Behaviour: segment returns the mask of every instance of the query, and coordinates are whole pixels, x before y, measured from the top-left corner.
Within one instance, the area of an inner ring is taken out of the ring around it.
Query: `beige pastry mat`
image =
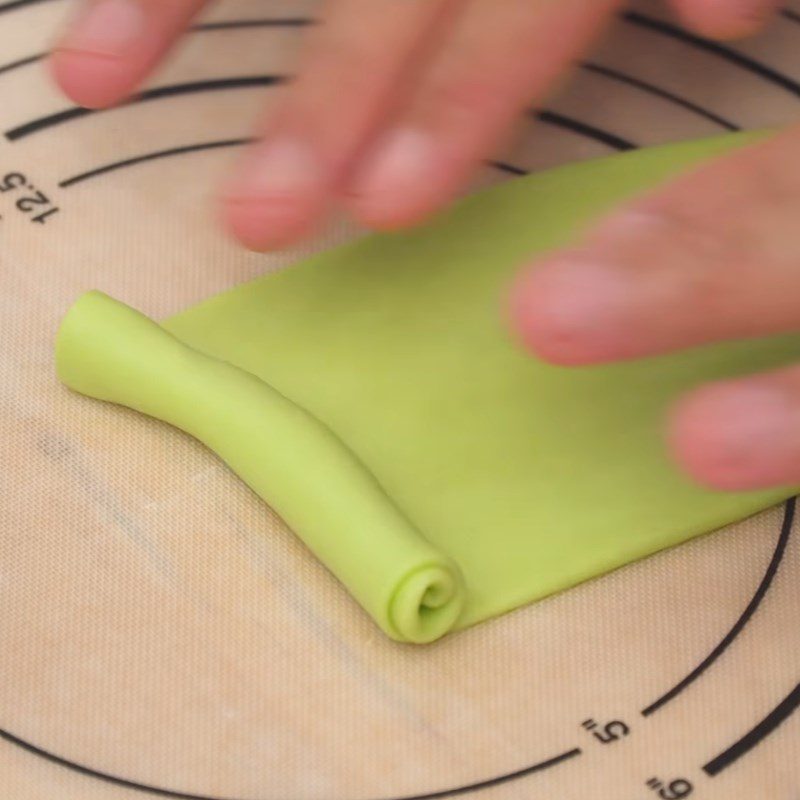
[[[616,800],[655,797],[796,799],[800,780],[800,713],[792,714],[800,671],[800,531],[790,531],[783,508],[425,648],[392,645],[273,515],[203,448],[164,425],[69,395],[54,380],[51,343],[58,319],[78,292],[97,286],[158,317],[292,259],[247,255],[226,241],[212,223],[208,188],[235,151],[225,148],[153,160],[60,188],[59,182],[104,164],[187,145],[243,137],[269,89],[220,87],[219,80],[285,72],[303,30],[295,26],[239,26],[196,31],[155,83],[160,87],[211,80],[212,87],[38,129],[0,142],[0,174],[20,172],[61,210],[38,225],[14,208],[15,192],[0,193],[0,497],[0,796],[5,800],[127,800],[198,795],[229,800],[377,800],[442,792],[469,797]],[[744,128],[788,121],[799,111],[800,24],[785,17],[765,37],[732,47],[751,61],[740,65],[636,19],[621,22],[591,60],[618,77],[584,69],[548,107],[560,116],[537,126],[527,123],[504,161],[530,169],[611,152],[598,131],[570,132],[571,119],[639,145],[718,133],[724,127],[685,105],[623,80],[620,75],[651,84]],[[0,129],[8,131],[68,107],[37,64],[12,65],[43,50],[67,5],[64,0],[0,2]],[[206,22],[305,16],[314,3],[229,0],[215,5]],[[606,745],[593,737],[611,720],[624,721],[630,734]],[[705,662],[702,673],[647,717],[641,713]],[[666,20],[661,4],[642,2],[635,9],[649,20]],[[758,74],[752,61],[783,76]],[[342,225],[324,243],[349,234]]]

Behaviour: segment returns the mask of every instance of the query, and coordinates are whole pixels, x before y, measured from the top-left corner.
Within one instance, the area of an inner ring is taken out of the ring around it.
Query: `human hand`
[[[493,151],[521,110],[540,100],[623,0],[328,0],[319,24],[312,29],[298,77],[283,90],[282,102],[258,132],[259,141],[246,153],[224,189],[222,207],[227,226],[247,246],[262,250],[286,245],[306,235],[334,204],[342,205],[369,227],[396,228],[417,222],[453,200],[478,165]],[[80,12],[53,52],[52,65],[57,80],[70,98],[87,107],[106,107],[125,99],[155,67],[205,4],[205,0],[85,0]],[[671,0],[688,25],[707,35],[734,36],[752,32],[778,4],[778,0]]]
[[[566,365],[587,365],[653,355],[720,340],[760,336],[800,330],[800,130],[800,126],[711,163],[616,212],[589,233],[575,249],[550,256],[523,277],[513,294],[514,323],[530,348],[549,361]],[[700,482],[722,490],[744,490],[800,483],[800,364],[767,374],[709,385],[686,397],[674,411],[670,433],[671,446],[683,467]]]

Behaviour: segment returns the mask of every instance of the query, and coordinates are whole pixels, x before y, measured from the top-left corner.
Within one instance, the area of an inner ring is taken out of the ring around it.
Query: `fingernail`
[[[691,472],[721,488],[732,490],[758,488],[790,482],[800,466],[800,444],[797,440],[800,420],[788,394],[774,386],[740,384],[715,387],[689,401],[678,421],[678,433]]]
[[[430,177],[430,171],[435,165],[435,148],[431,137],[423,131],[409,128],[398,130],[385,139],[371,159],[368,160],[364,169],[355,179],[351,194],[367,197],[375,195],[390,194],[410,188]]]
[[[574,260],[550,265],[529,275],[517,290],[514,302],[514,315],[524,339],[538,353],[549,360],[563,364],[582,363],[623,355],[626,337],[623,323],[636,296],[632,281],[622,270],[589,261]]]
[[[140,3],[135,0],[100,0],[91,5],[88,10],[72,28],[62,47],[101,55],[116,56],[122,54],[127,47],[139,40],[144,28],[144,16]]]
[[[311,226],[322,212],[326,201],[325,176],[310,147],[294,139],[282,139],[259,146],[247,156],[233,177],[223,189],[223,212],[229,228],[240,241],[254,250],[267,250],[282,247],[308,233]]]
[[[286,199],[319,184],[321,177],[320,168],[310,148],[301,142],[293,139],[285,139],[276,141],[262,146],[249,154],[227,187],[226,194],[230,200],[263,200]]]

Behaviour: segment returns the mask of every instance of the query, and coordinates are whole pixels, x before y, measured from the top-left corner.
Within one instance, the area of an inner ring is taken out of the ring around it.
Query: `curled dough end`
[[[461,576],[456,567],[439,564],[432,564],[420,567],[408,574],[398,585],[389,602],[388,619],[397,639],[411,643],[422,644],[433,642],[452,630],[464,607],[466,594]]]

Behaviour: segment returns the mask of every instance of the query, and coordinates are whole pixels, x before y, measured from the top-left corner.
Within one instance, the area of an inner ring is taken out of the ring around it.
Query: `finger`
[[[724,339],[756,336],[797,329],[800,319],[800,239],[797,222],[800,216],[800,128],[712,163],[615,214],[594,230],[574,252],[556,254],[523,276],[513,295],[514,321],[525,342],[545,359],[562,364],[589,364],[638,357]]]
[[[305,233],[325,209],[336,186],[365,139],[389,111],[404,82],[454,10],[462,4],[459,0],[333,0],[316,30],[311,33],[306,56],[295,82],[288,88],[261,141],[247,153],[224,191],[223,211],[228,225],[238,238],[253,249],[266,249],[287,243]]]
[[[51,66],[56,80],[65,93],[81,105],[92,108],[106,107],[122,100],[134,90],[165,54],[169,47],[184,30],[190,20],[205,4],[205,0],[90,0],[82,6],[77,17],[56,45],[51,56]]]
[[[764,26],[782,4],[781,0],[673,0],[675,7],[685,24],[704,36],[723,39],[744,37],[755,33]]]
[[[374,227],[390,228],[415,223],[453,198],[476,166],[489,155],[519,112],[534,100],[538,100],[598,30],[618,0],[472,0],[442,49],[422,78],[408,106],[357,169],[348,187],[351,207],[362,221]]]
[[[677,460],[690,475],[700,482],[716,489],[736,491],[800,484],[800,367],[795,367],[748,379],[725,382],[705,387],[684,400],[675,410],[670,432],[670,443]]]

